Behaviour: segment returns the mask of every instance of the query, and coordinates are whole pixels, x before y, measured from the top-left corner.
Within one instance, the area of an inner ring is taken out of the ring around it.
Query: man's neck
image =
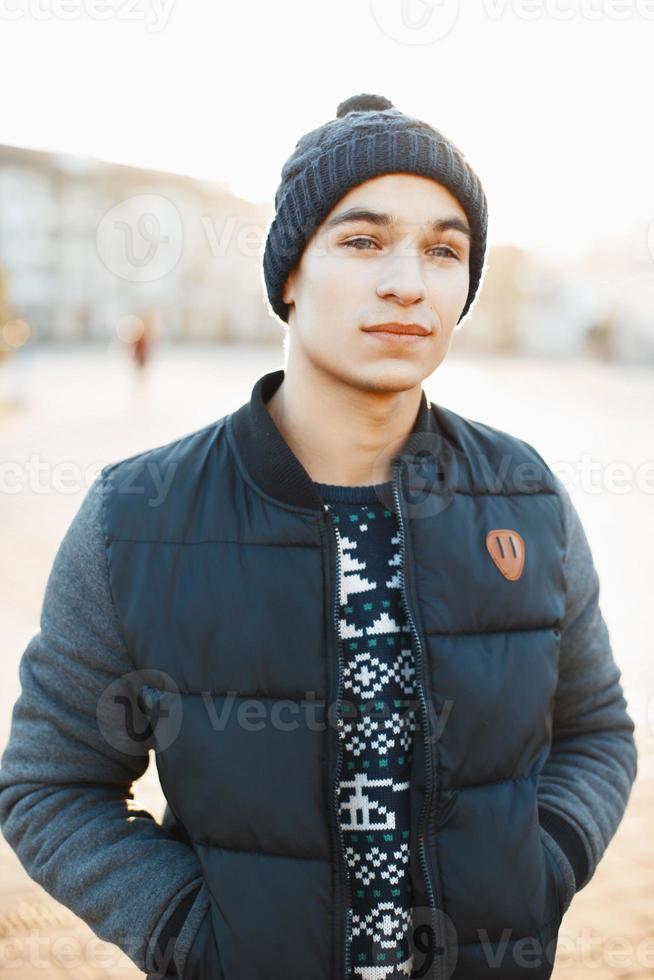
[[[295,371],[290,367],[285,370],[283,382],[266,404],[266,408],[291,450],[314,481],[343,486],[356,486],[377,484],[391,480],[391,458],[400,451],[414,425],[422,393],[421,385],[404,392],[381,393],[357,389],[330,378],[327,384],[323,375],[314,377],[312,371]]]

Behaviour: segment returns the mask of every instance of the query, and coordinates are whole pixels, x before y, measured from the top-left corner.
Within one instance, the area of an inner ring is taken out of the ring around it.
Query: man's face
[[[466,301],[469,285],[469,241],[467,216],[456,198],[442,185],[429,178],[405,173],[394,173],[370,179],[349,191],[323,220],[285,284],[283,300],[290,305],[288,321],[290,358],[310,360],[315,367],[359,389],[380,392],[405,391],[421,383],[443,360],[449,348],[452,334]],[[389,322],[416,323],[430,330],[428,335],[403,342],[364,329]],[[373,213],[340,221],[356,209]]]

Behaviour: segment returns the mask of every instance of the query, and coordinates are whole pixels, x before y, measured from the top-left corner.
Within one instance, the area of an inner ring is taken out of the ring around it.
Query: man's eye
[[[451,257],[455,259],[459,259],[459,255],[453,249],[448,246],[443,245],[433,247],[430,251],[434,251],[440,249],[445,249],[447,253],[445,257]]]
[[[366,243],[375,244],[373,240],[369,238],[362,237],[358,237],[347,241],[342,244],[346,247],[352,247],[357,248],[357,250],[368,250],[366,249],[359,249],[357,243],[361,242]]]

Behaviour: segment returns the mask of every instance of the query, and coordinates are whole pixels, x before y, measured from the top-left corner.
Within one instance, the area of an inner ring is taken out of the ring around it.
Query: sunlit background
[[[654,976],[654,912],[650,898],[654,873],[654,680],[652,588],[654,577],[654,146],[650,121],[654,0],[479,0],[373,0],[317,6],[290,0],[222,5],[183,0],[0,0],[0,473],[1,749],[9,733],[11,707],[18,695],[17,661],[38,626],[43,591],[57,546],[93,477],[105,463],[169,441],[240,406],[261,373],[283,365],[282,327],[267,307],[261,269],[263,246],[282,165],[302,134],[334,117],[338,102],[360,92],[378,93],[453,139],[482,180],[489,201],[489,254],[481,294],[456,335],[448,359],[424,384],[432,400],[529,440],[564,479],[585,526],[602,584],[601,603],[639,740],[639,774],[625,818],[591,884],[576,897],[562,924],[555,979]],[[137,977],[129,962],[29,879],[0,837],[0,977]],[[133,790],[158,818],[164,803],[153,764]],[[54,940],[70,938],[78,960],[66,962]]]

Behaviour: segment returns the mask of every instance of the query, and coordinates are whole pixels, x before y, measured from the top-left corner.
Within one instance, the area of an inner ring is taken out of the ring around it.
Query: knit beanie
[[[281,320],[287,322],[289,309],[282,299],[282,292],[287,279],[318,227],[336,204],[351,188],[373,177],[387,173],[406,172],[433,178],[444,186],[457,198],[466,214],[471,230],[469,265],[469,292],[458,323],[469,310],[481,281],[486,247],[487,221],[487,201],[480,181],[458,148],[446,137],[426,123],[401,112],[385,97],[373,94],[360,94],[348,98],[337,106],[336,118],[302,136],[281,171],[281,180],[275,195],[275,214],[268,230],[263,259],[263,275],[270,305]]]

